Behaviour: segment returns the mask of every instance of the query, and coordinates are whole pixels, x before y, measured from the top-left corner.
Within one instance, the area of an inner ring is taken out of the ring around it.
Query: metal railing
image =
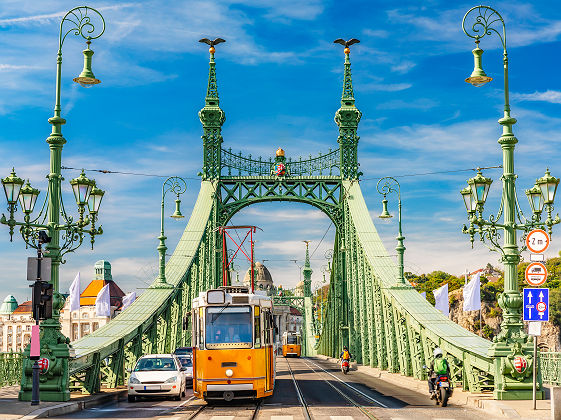
[[[557,386],[561,385],[561,352],[539,352],[539,367],[542,377],[542,382],[545,384],[553,385]]]
[[[9,385],[14,385],[19,383],[21,379],[22,363],[22,353],[16,353],[12,352],[6,353],[0,352],[0,388]]]
[[[264,176],[273,175],[275,162],[272,157],[265,159],[261,157],[256,159],[251,156],[243,156],[241,152],[237,154],[233,153],[231,149],[226,150],[222,149],[222,158],[223,176]],[[322,175],[335,176],[339,175],[339,157],[340,153],[339,149],[331,150],[326,154],[319,153],[315,158],[311,156],[307,159],[299,158],[294,160],[290,157],[284,162],[287,170],[287,174],[291,176],[299,176]]]

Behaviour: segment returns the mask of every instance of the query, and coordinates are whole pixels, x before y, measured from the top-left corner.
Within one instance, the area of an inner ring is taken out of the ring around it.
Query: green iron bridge
[[[275,201],[289,201],[312,205],[326,214],[336,227],[328,303],[319,340],[314,339],[320,331],[315,324],[309,292],[291,303],[303,309],[305,320],[305,352],[309,355],[316,353],[337,357],[343,345],[349,345],[359,363],[422,379],[426,376],[422,365],[429,365],[434,347],[441,347],[450,362],[453,376],[472,392],[488,389],[501,390],[500,399],[523,390],[531,390],[530,378],[513,374],[488,354],[492,343],[460,327],[437,310],[411,286],[397,283],[399,268],[386,250],[372,221],[361,190],[357,147],[359,138],[356,132],[362,115],[355,103],[351,74],[350,52],[348,46],[345,50],[343,87],[340,107],[334,117],[339,130],[336,149],[309,159],[287,159],[281,151],[269,159],[245,157],[223,147],[222,127],[226,117],[219,104],[214,48],[210,50],[209,76],[205,105],[198,114],[203,127],[203,162],[200,190],[190,218],[173,254],[165,265],[166,288],[157,279],[135,302],[104,327],[72,343],[75,354],[69,361],[66,381],[91,393],[98,391],[101,386],[114,387],[125,383],[127,369],[132,368],[138,357],[147,353],[168,353],[178,346],[191,345],[191,331],[186,326],[192,300],[199,292],[221,285],[222,243],[217,228],[226,225],[237,212],[252,204]],[[277,301],[288,301],[277,296]]]

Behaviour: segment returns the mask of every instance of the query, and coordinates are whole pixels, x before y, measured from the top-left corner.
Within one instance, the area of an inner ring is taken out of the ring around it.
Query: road
[[[404,420],[408,419],[421,420],[475,420],[479,419],[492,420],[492,416],[480,410],[450,405],[445,408],[438,407],[429,399],[427,394],[401,388],[361,372],[353,371],[346,376],[340,372],[337,365],[317,359],[297,358],[287,359],[278,356],[276,386],[274,395],[259,404],[248,401],[229,403],[214,403],[207,405],[199,400],[193,398],[192,390],[188,392],[186,399],[180,402],[165,400],[143,400],[132,403],[124,401],[114,402],[56,418],[61,419],[106,419],[201,420],[239,420],[243,419],[264,420],[298,420],[302,419],[351,420]]]

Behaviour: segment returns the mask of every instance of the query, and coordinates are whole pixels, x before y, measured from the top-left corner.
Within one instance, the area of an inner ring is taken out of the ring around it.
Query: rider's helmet
[[[346,346],[344,346],[343,350],[348,350],[348,347]]]
[[[442,357],[443,355],[443,353],[441,349],[437,347],[437,348],[434,349],[433,354],[434,358]]]

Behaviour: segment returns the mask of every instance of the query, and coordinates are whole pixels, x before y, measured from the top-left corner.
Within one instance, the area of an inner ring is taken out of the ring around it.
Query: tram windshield
[[[298,336],[290,335],[288,336],[287,337],[287,344],[299,344]]]
[[[206,312],[206,346],[208,349],[219,348],[252,348],[252,331],[251,306],[224,306],[222,307],[207,307]]]

